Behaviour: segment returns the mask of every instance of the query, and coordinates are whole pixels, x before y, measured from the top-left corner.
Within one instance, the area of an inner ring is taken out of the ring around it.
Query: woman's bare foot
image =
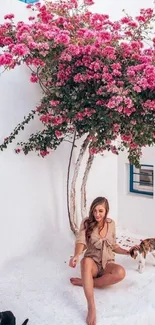
[[[82,282],[81,278],[71,278],[70,281],[73,285],[80,286],[82,286]]]
[[[88,308],[88,314],[86,320],[87,325],[96,325],[96,312],[95,307],[91,307],[93,308]]]

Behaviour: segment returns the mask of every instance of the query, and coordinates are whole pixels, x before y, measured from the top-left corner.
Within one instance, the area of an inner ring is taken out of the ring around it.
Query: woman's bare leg
[[[124,279],[126,274],[124,268],[121,266],[117,264],[113,263],[108,263],[104,271],[104,273],[101,277],[94,279],[94,287],[99,288],[105,288],[107,286],[115,284],[123,280]]]
[[[94,299],[94,294],[93,287],[99,288],[103,288],[109,285],[115,284],[119,282],[124,279],[125,275],[125,271],[123,267],[119,265],[113,263],[109,263],[105,268],[103,276],[102,276],[98,278],[94,278],[97,276],[98,270],[96,263],[90,258],[86,257],[88,258],[83,258],[81,262],[81,271],[82,279],[78,278],[71,278],[70,280],[73,285],[83,286],[88,305],[88,309],[87,322],[88,325],[96,325],[96,311]]]
[[[104,271],[104,273],[101,277],[93,279],[93,283],[94,287],[99,288],[103,288],[110,285],[117,283],[123,280],[125,276],[125,271],[123,267],[117,264],[113,263],[108,263]],[[83,286],[82,285],[82,280],[79,278],[71,278],[70,280],[73,285]]]
[[[98,272],[98,268],[96,264],[93,260],[92,258],[86,257],[87,258],[83,258],[81,262],[81,270],[82,282],[85,295],[87,300],[88,308],[88,313],[86,321],[88,325],[96,325],[96,311],[94,297],[94,288],[93,277],[96,277]]]

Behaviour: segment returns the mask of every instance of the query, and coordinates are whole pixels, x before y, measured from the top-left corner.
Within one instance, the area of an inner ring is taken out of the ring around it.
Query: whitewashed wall
[[[0,153],[0,205],[1,209],[0,218],[0,227],[1,231],[0,242],[0,263],[10,258],[23,253],[37,245],[43,240],[52,240],[52,231],[58,230],[58,232],[64,230],[64,228],[69,229],[66,213],[66,195],[65,191],[66,175],[66,169],[70,144],[66,144],[59,148],[56,154],[54,153],[46,159],[42,159],[33,153],[27,156],[14,154],[15,143],[9,146],[5,152]],[[3,73],[0,77],[0,91],[1,95],[0,110],[0,143],[4,139],[23,118],[28,113],[39,103],[40,97],[40,91],[39,87],[29,82],[29,71],[24,67],[20,67],[12,71]],[[24,3],[15,0],[13,1],[5,0],[1,6],[0,15],[0,20],[2,23],[4,14],[12,12],[16,14],[16,20],[26,19],[28,14]],[[36,120],[21,134],[18,139],[26,139],[29,133],[39,128],[39,124]]]
[[[134,193],[129,193],[129,166],[126,153],[120,153],[118,160],[118,214],[119,224],[124,227],[136,233],[138,233],[148,237],[149,236],[155,237],[155,197],[150,197],[146,195],[142,195]],[[151,165],[155,166],[155,147],[150,147],[152,148],[147,148],[143,149],[143,155],[141,160],[141,164]]]
[[[64,212],[66,216],[65,201],[65,185],[66,170],[70,145],[65,143],[62,147],[58,149],[56,154],[52,152],[51,156],[44,159],[38,157],[35,153],[25,156],[22,154],[17,155],[14,153],[15,143],[12,143],[5,152],[0,152],[0,206],[1,208],[0,221],[1,234],[0,239],[0,250],[1,260],[7,256],[12,256],[16,254],[22,253],[33,246],[43,235],[44,238],[51,237],[52,229],[60,231],[65,227],[68,228],[68,222],[64,217]],[[30,110],[34,108],[39,101],[40,95],[39,89],[34,85],[29,83],[29,75],[23,66],[15,71],[7,72],[1,76],[0,81],[1,96],[0,113],[0,141],[2,141],[23,118]],[[26,139],[32,130],[37,130],[40,124],[36,121],[27,128],[24,133],[21,133],[18,139]]]
[[[45,159],[41,159],[33,153],[27,156],[21,155],[15,155],[14,151],[15,143],[13,143],[6,152],[0,153],[0,203],[1,210],[0,219],[0,227],[1,231],[0,242],[0,263],[17,256],[23,254],[42,242],[47,241],[52,245],[52,232],[64,233],[69,234],[69,228],[67,216],[66,199],[66,177],[69,154],[71,145],[68,143],[63,144],[58,150]],[[26,114],[38,104],[40,97],[40,89],[29,82],[29,73],[25,67],[20,67],[14,71],[6,72],[0,76],[0,143],[23,118]],[[99,157],[95,159],[90,175],[87,188],[88,190],[88,205],[98,195],[105,195],[109,199],[111,208],[110,215],[117,221],[117,158],[111,155],[107,157]],[[95,11],[109,13],[114,20],[120,17],[122,8],[127,8],[130,13],[137,13],[137,9],[142,6],[151,5],[152,1],[132,1],[128,2],[124,0],[117,1],[113,0],[105,1],[96,0],[96,4],[93,9]],[[9,13],[15,13],[17,20],[26,20],[28,16],[28,12],[25,8],[25,4],[17,0],[6,0],[1,2],[0,19],[2,23],[4,14]],[[40,127],[38,121],[34,121],[18,139],[26,139],[32,130],[36,130]],[[80,215],[79,202],[80,178],[83,174],[85,164],[84,160],[80,174],[77,187],[77,210],[80,221]],[[73,167],[77,153],[74,152]]]

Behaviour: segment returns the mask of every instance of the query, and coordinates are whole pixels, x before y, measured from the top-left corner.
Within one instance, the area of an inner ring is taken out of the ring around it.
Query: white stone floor
[[[37,247],[26,255],[9,261],[0,270],[0,300],[1,310],[12,310],[15,314],[19,325],[28,317],[30,325],[81,325],[85,324],[86,310],[86,303],[82,288],[72,286],[69,281],[70,276],[80,276],[79,266],[75,269],[69,269],[68,264],[69,257],[73,252],[73,240],[70,238],[61,237],[58,242],[54,237],[51,241],[51,244],[46,242],[39,243]],[[155,268],[149,260],[144,273],[140,274],[136,271],[137,263],[129,257],[117,255],[116,261],[120,263],[125,267],[127,274],[125,280],[121,283],[103,290],[99,290],[95,289],[95,295],[97,310],[97,325],[154,325],[155,317]],[[138,242],[131,238],[130,234],[123,235],[119,230],[118,242],[123,246],[132,245]]]

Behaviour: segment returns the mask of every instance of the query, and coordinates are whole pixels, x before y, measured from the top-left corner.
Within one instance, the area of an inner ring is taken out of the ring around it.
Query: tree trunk
[[[89,153],[89,157],[87,161],[85,170],[82,182],[81,189],[81,213],[82,219],[86,217],[86,212],[87,214],[86,207],[87,203],[86,192],[86,187],[89,174],[94,158],[94,155],[90,155]]]
[[[70,174],[70,170],[72,158],[74,148],[75,144],[76,136],[76,132],[75,130],[74,134],[71,150],[69,160],[67,175],[67,205],[68,215],[70,227],[73,233],[76,234],[77,232],[77,231],[76,227],[72,221],[71,216],[69,204],[69,188]]]
[[[75,230],[76,228],[75,234],[78,230],[76,216],[76,183],[78,175],[82,160],[89,143],[89,136],[87,136],[87,137],[84,141],[81,147],[77,160],[75,165],[74,172],[71,185],[70,198],[70,217],[71,221],[74,226]]]

